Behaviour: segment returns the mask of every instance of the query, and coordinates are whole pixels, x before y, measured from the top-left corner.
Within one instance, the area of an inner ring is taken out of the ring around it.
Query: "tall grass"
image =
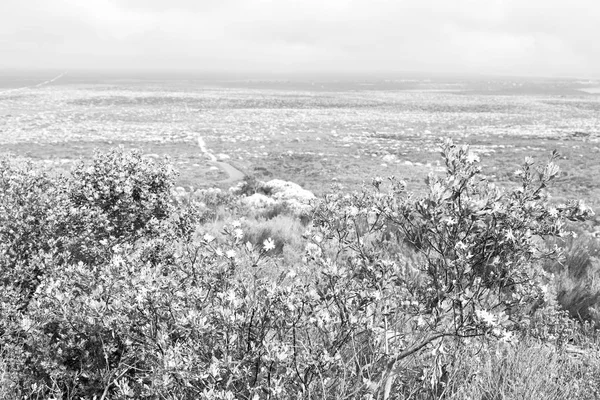
[[[269,239],[273,240],[275,247],[270,253],[275,256],[281,256],[283,264],[290,266],[297,265],[301,262],[305,247],[305,240],[302,239],[302,234],[306,228],[300,220],[294,216],[282,214],[269,219],[258,218],[260,219],[250,218],[246,219],[243,225],[244,237],[244,242],[249,242],[253,245],[259,247],[263,246],[265,241]]]
[[[533,342],[523,342],[515,346],[499,343],[482,346],[464,347],[455,356],[443,398],[459,400],[475,399],[488,400],[537,399],[541,400],[598,399],[600,395],[600,359],[597,351],[575,354],[563,349],[543,345]]]
[[[546,264],[545,268],[555,275],[554,283],[558,302],[563,309],[569,312],[572,317],[582,321],[593,322],[597,327],[600,323],[600,239],[590,235],[582,226],[571,226],[570,230],[575,234],[564,238],[554,238],[547,240],[550,247],[557,246],[563,253],[563,258]]]

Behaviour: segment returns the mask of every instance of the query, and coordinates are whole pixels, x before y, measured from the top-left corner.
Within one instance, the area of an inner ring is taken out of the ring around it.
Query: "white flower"
[[[225,252],[227,258],[233,259],[236,255],[235,251],[233,250],[228,250],[227,252],[226,250],[226,254]]]
[[[540,285],[540,289],[542,293],[542,296],[546,299],[548,299],[549,294],[548,285]]]
[[[500,340],[507,343],[512,344],[514,344],[518,342],[518,338],[511,332],[504,330],[503,330],[500,336]]]
[[[275,248],[275,244],[272,238],[268,238],[268,239],[264,241],[263,246],[264,250],[267,251],[273,250]]]
[[[251,242],[249,240],[245,245],[247,250],[250,251],[254,250],[253,249],[253,246]]]
[[[21,320],[21,326],[23,330],[28,331],[33,325],[33,320],[26,316],[24,316]]]
[[[231,225],[232,225],[233,228],[240,228],[241,226],[241,225],[240,221],[236,221],[238,220],[234,221],[233,221]]]
[[[216,249],[215,252],[217,255],[218,256],[223,256],[223,251],[220,249]]]
[[[308,255],[312,257],[314,256],[318,257],[321,256],[321,251],[320,247],[313,243],[308,243],[306,246],[305,250]]]
[[[359,211],[359,209],[355,206],[352,206],[348,207],[347,211],[346,211],[349,215],[354,217],[358,215]]]
[[[241,240],[243,238],[244,234],[244,233],[240,228],[236,228],[234,231],[234,235],[236,239]]]
[[[467,249],[469,247],[466,244],[461,241],[458,241],[454,246],[456,250],[463,250],[463,251]]]
[[[203,236],[203,240],[207,242],[208,243],[212,242],[215,239],[214,236],[211,235],[207,233]]]
[[[467,163],[471,164],[475,162],[479,162],[480,161],[479,156],[472,152],[469,152],[466,158]]]
[[[495,316],[487,311],[483,310],[477,310],[476,313],[477,317],[483,322],[488,325],[493,326],[496,324],[496,320]]]
[[[441,222],[443,222],[448,226],[452,226],[456,225],[457,221],[453,218],[449,217],[447,218],[446,218]]]

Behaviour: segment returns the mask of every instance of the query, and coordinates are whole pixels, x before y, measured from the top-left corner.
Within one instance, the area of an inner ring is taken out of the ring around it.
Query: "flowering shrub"
[[[537,307],[544,303],[544,285],[546,277],[539,260],[552,255],[552,251],[546,251],[540,238],[563,235],[562,224],[564,219],[583,219],[592,212],[581,203],[553,206],[549,205],[543,190],[559,172],[552,159],[544,169],[534,170],[532,161],[527,159],[521,171],[521,186],[511,191],[503,191],[491,184],[481,175],[477,157],[464,148],[447,141],[442,147],[442,153],[447,169],[446,177],[429,176],[429,193],[420,199],[406,195],[404,183],[393,180],[390,192],[378,191],[352,195],[329,195],[316,213],[315,223],[321,228],[318,237],[321,244],[336,244],[333,250],[321,245],[323,253],[330,253],[336,265],[341,262],[350,266],[344,273],[344,291],[356,284],[357,293],[348,298],[363,300],[362,310],[374,310],[369,315],[372,324],[367,332],[377,351],[367,365],[384,365],[383,371],[374,371],[378,380],[374,387],[387,395],[394,380],[401,373],[395,368],[400,361],[425,347],[444,338],[463,339],[492,335],[510,342],[519,334],[530,328],[530,318]],[[415,254],[413,258],[402,260],[410,250],[403,255],[390,254],[388,242],[391,235],[408,245]],[[333,261],[319,260],[325,271]],[[376,178],[374,185],[379,189],[383,182]]]
[[[17,218],[1,218],[2,250],[1,267],[2,279],[0,343],[2,385],[9,398],[285,399],[290,398],[407,398],[415,381],[437,398],[445,391],[447,357],[452,348],[479,338],[497,338],[509,343],[531,333],[543,339],[562,330],[537,330],[536,314],[560,315],[546,305],[545,276],[539,260],[552,254],[537,238],[561,234],[563,218],[581,219],[589,212],[579,203],[551,207],[542,191],[558,172],[553,162],[537,173],[529,160],[522,169],[522,186],[512,191],[500,191],[481,176],[476,156],[448,141],[441,151],[448,169],[446,177],[429,177],[429,194],[419,199],[406,194],[403,183],[392,180],[388,192],[380,179],[374,182],[376,189],[352,194],[335,193],[327,196],[314,208],[313,227],[306,232],[306,252],[303,265],[278,265],[277,238],[260,236],[251,243],[241,221],[227,221],[219,238],[197,225],[193,203],[176,204],[169,199],[173,173],[167,165],[150,165],[136,153],[115,152],[97,156],[91,166],[79,165],[70,177],[51,179],[43,174],[2,165],[3,208]],[[25,285],[34,276],[35,284]]]
[[[139,152],[126,153],[122,149],[103,154],[96,154],[90,166],[80,163],[74,167],[69,177],[52,178],[40,171],[34,170],[30,166],[15,167],[5,160],[0,166],[2,194],[0,200],[1,213],[0,235],[2,250],[2,278],[5,283],[14,283],[29,296],[50,265],[83,262],[88,265],[106,262],[110,257],[113,245],[121,243],[133,243],[140,238],[151,238],[162,229],[161,223],[176,216],[181,220],[177,228],[192,232],[185,225],[191,210],[176,213],[169,195],[169,190],[173,184],[174,172],[166,163],[157,166],[141,157]]]
[[[1,160],[0,165],[0,264],[0,281],[5,288],[16,293],[22,292],[22,296],[18,295],[13,299],[20,304],[25,303],[39,282],[39,277],[46,268],[48,261],[48,255],[56,245],[58,239],[54,235],[57,222],[56,217],[57,204],[64,201],[65,196],[57,187],[54,180],[41,171],[33,169],[30,164],[16,168],[7,160]]]

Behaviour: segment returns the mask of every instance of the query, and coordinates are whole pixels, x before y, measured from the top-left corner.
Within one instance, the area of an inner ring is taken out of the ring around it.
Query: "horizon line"
[[[111,77],[121,75],[131,78],[135,75],[140,78],[160,77],[166,79],[169,75],[173,78],[197,78],[233,80],[286,80],[307,79],[311,80],[318,79],[345,80],[349,79],[356,80],[385,80],[412,79],[424,80],[431,79],[505,79],[528,80],[534,79],[567,80],[600,80],[600,77],[596,77],[576,75],[544,75],[522,74],[492,73],[458,72],[404,71],[361,71],[357,72],[341,71],[290,71],[286,72],[262,71],[246,71],[224,70],[218,71],[212,70],[164,68],[53,68],[27,67],[6,67],[0,66],[0,74],[29,74],[46,73],[63,74],[67,76],[90,75],[107,75]]]

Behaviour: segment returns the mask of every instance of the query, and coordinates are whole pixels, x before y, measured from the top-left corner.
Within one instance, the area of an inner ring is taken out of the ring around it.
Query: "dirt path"
[[[52,83],[61,78],[67,74],[67,72],[66,71],[49,80],[33,85],[23,87],[7,89],[7,90],[0,91],[0,94],[12,93],[13,92],[26,89],[37,88]]]
[[[217,167],[223,171],[228,175],[228,178],[218,181],[220,183],[225,183],[230,184],[244,179],[245,174],[234,167],[228,163],[217,160],[216,156],[208,151],[205,143],[202,137],[198,136],[197,141],[201,151],[203,155],[207,156],[210,160],[209,163]]]

